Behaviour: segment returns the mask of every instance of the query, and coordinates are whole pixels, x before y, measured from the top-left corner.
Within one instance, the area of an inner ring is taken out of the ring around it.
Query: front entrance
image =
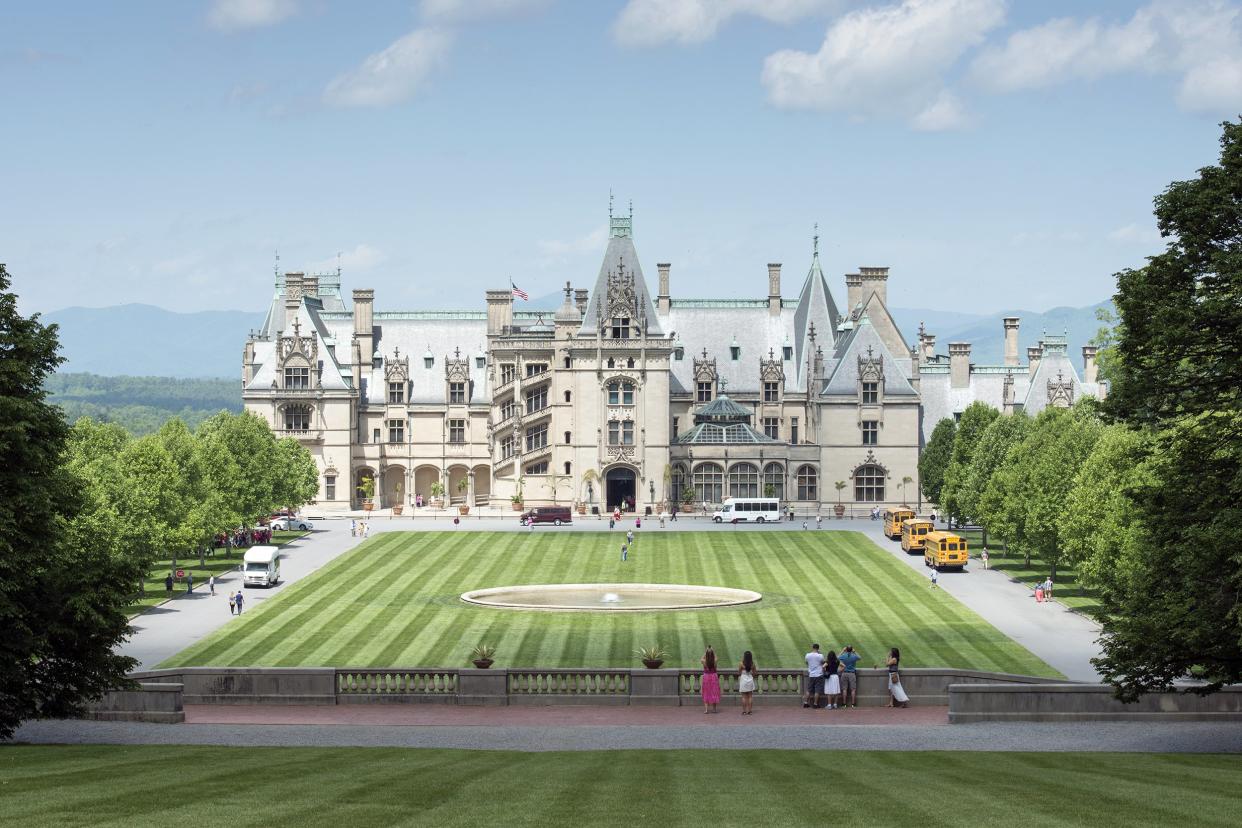
[[[606,508],[610,512],[621,505],[623,511],[628,510],[635,505],[636,491],[636,474],[634,470],[622,467],[617,467],[606,472],[605,481]]]

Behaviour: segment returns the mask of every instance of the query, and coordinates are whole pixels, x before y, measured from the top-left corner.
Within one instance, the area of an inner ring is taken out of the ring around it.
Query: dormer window
[[[713,398],[713,382],[709,381],[705,382],[698,382],[696,387],[697,395],[696,399],[698,403],[702,403],[711,402]]]
[[[373,356],[372,364],[373,370],[381,370],[383,366],[383,359],[382,355],[377,354]]]
[[[310,371],[308,367],[288,367],[284,369],[284,387],[287,389],[295,389],[299,390],[310,389],[309,381]]]
[[[734,361],[739,361],[741,354],[741,347],[736,344],[730,346],[731,359]]]
[[[484,369],[486,366],[486,360],[485,356],[480,355],[476,357],[476,369]]]
[[[783,360],[788,361],[792,359],[793,354],[793,350],[791,346],[785,345],[787,346],[783,346],[782,352]]]
[[[682,361],[684,357],[684,347],[676,347],[674,350],[674,359],[677,361]]]
[[[863,404],[878,404],[879,400],[879,383],[875,381],[863,381],[861,384],[861,400]]]
[[[464,404],[466,401],[466,382],[449,382],[449,404]]]
[[[401,404],[405,402],[405,382],[388,382],[388,400],[389,404]]]
[[[766,403],[776,403],[780,401],[780,382],[766,381],[763,384],[763,401]]]
[[[630,319],[627,317],[613,317],[611,325],[612,334],[611,335],[613,339],[626,339],[630,338]]]
[[[434,367],[434,356],[429,353],[425,354],[423,359],[425,368],[430,369]]]

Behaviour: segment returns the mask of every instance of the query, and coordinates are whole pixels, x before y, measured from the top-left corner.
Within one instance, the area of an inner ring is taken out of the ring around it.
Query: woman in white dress
[[[839,673],[841,666],[835,651],[830,650],[827,654],[824,667],[825,685],[825,694],[827,701],[827,708],[836,710],[840,701],[841,687]]]
[[[900,654],[899,649],[894,647],[890,651],[887,661],[888,677],[888,689],[891,697],[888,707],[908,707],[909,699],[902,686],[900,680],[899,668]]]
[[[757,671],[752,653],[748,650],[744,652],[743,658],[739,666],[739,678],[738,689],[742,699],[742,715],[748,715],[752,714],[753,696],[756,686]]]

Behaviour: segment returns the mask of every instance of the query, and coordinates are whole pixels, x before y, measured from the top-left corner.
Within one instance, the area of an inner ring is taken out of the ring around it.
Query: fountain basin
[[[741,605],[761,601],[762,595],[754,591],[722,587],[666,584],[608,584],[565,584],[506,586],[469,591],[459,597],[467,603],[497,608],[563,611],[633,612],[714,608]]]

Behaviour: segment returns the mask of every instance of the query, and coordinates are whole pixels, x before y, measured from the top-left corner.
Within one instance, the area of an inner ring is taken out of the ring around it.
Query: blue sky
[[[657,261],[671,261],[675,297],[765,295],[767,261],[784,263],[784,294],[794,294],[809,264],[813,224],[819,223],[823,261],[840,299],[840,275],[861,265],[888,265],[891,305],[974,311],[1090,304],[1112,294],[1112,273],[1161,248],[1150,213],[1154,194],[1217,158],[1218,122],[1242,113],[1242,1],[1075,2],[1011,0],[598,0],[431,0],[358,4],[320,0],[189,0],[180,2],[10,4],[3,13],[0,84],[5,124],[0,131],[0,254],[28,311],[140,301],[180,310],[262,308],[269,294],[276,249],[283,269],[330,269],[340,253],[345,287],[375,287],[380,308],[482,307],[482,291],[514,281],[534,296],[593,281],[602,254],[610,189],[622,210],[633,200],[636,242],[650,281]]]

